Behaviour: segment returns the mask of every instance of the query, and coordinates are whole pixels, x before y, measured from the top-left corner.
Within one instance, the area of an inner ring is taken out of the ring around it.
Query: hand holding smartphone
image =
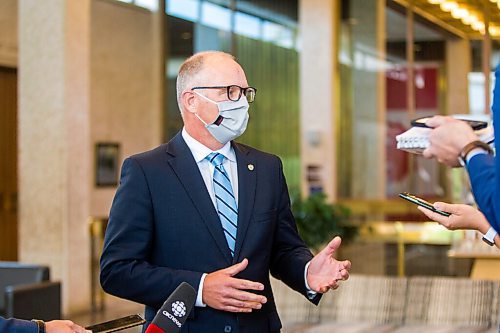
[[[107,333],[114,332],[122,330],[136,326],[144,324],[146,322],[141,316],[136,314],[137,315],[132,315],[116,319],[102,323],[86,327],[84,328],[94,333]]]
[[[487,127],[488,123],[484,121],[466,119],[456,118],[454,118],[463,121],[470,125],[474,131],[483,129]],[[430,128],[430,127],[426,125],[426,121],[431,118],[433,117],[431,116],[425,116],[427,117],[423,117],[411,120],[411,125],[415,127],[419,127]]]
[[[432,211],[444,216],[449,217],[451,214],[447,212],[436,209],[432,204],[425,200],[414,195],[405,192],[399,194],[399,198],[400,197],[419,206],[421,206]]]

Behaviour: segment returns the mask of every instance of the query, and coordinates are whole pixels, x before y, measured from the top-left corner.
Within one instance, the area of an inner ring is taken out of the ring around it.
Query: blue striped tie
[[[208,160],[214,165],[213,184],[216,200],[217,210],[232,257],[234,255],[235,244],[237,232],[238,210],[235,198],[229,177],[222,164],[225,158],[224,155],[217,153],[211,153],[205,158]]]

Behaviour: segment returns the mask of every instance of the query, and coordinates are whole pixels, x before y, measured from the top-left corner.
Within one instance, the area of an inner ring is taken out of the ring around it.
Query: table
[[[500,250],[498,250],[498,253],[484,252],[477,252],[453,250],[448,251],[448,256],[454,258],[465,258],[474,259],[474,262],[470,277],[471,279],[484,280],[500,280]]]

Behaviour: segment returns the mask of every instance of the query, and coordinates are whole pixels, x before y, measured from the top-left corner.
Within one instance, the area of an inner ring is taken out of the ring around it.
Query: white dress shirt
[[[216,210],[217,210],[217,206],[213,184],[213,178],[214,166],[206,158],[210,153],[215,152],[196,140],[183,128],[181,134],[192,154],[196,162],[213,203]],[[229,176],[237,204],[238,204],[238,184],[237,163],[234,150],[229,141],[220,150],[214,151],[225,156],[223,166]],[[202,307],[206,306],[202,299],[202,292],[205,278],[208,273],[204,273],[201,278],[198,290],[195,306]],[[312,298],[317,294],[309,288],[306,277],[309,264],[310,262],[306,264],[304,274],[306,287],[308,291],[309,298]]]

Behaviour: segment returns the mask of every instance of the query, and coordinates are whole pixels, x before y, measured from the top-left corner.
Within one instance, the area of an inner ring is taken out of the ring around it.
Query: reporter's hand
[[[452,214],[448,217],[444,216],[427,209],[419,206],[418,209],[431,219],[439,223],[450,230],[467,229],[477,230],[485,234],[489,228],[489,224],[484,215],[476,208],[465,204],[450,204],[442,202],[435,202],[433,205],[436,209],[447,212]]]
[[[243,271],[248,265],[248,260],[245,258],[242,262],[221,270],[208,274],[205,278],[203,286],[202,295],[203,302],[209,306],[216,309],[231,312],[252,312],[253,309],[260,309],[267,300],[265,296],[255,294],[244,290],[258,290],[260,291],[264,289],[264,285],[260,283],[242,279],[234,278],[235,275]]]
[[[91,333],[91,331],[86,330],[82,327],[76,324],[69,320],[52,320],[54,321],[45,322],[45,325],[46,333]]]
[[[429,147],[423,151],[423,156],[426,158],[436,158],[439,162],[452,167],[460,166],[458,158],[463,148],[469,143],[478,139],[472,128],[465,122],[451,117],[443,116],[435,116],[426,121],[426,125],[434,128],[429,135]]]

